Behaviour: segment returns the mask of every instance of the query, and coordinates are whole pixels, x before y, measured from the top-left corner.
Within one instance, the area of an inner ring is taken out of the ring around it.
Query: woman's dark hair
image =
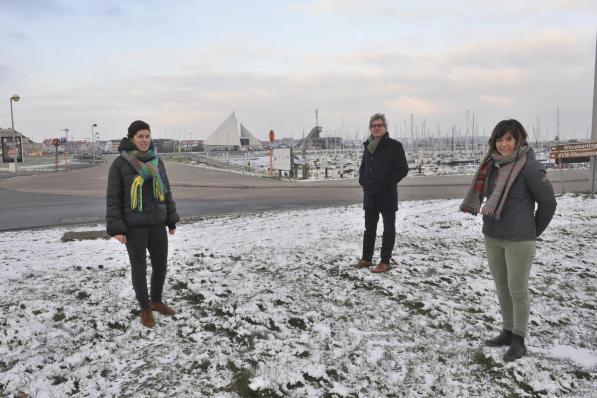
[[[138,131],[142,130],[146,130],[150,131],[150,127],[146,122],[139,120],[135,120],[137,121],[132,122],[130,126],[128,128],[128,132],[127,136],[129,139],[133,138]]]
[[[516,147],[519,148],[523,145],[527,144],[528,135],[525,129],[520,122],[514,119],[509,119],[500,121],[495,127],[488,142],[491,151],[497,150],[496,145],[497,140],[504,136],[506,133],[510,132],[516,141]]]

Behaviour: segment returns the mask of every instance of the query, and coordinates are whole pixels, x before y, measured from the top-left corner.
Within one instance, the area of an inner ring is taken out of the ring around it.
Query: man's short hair
[[[384,128],[388,129],[387,128],[387,124],[385,116],[385,114],[381,113],[375,113],[375,114],[371,116],[369,124],[369,126],[370,128],[374,120],[380,120],[383,122]]]
[[[150,127],[146,122],[139,120],[135,120],[137,121],[132,122],[130,126],[128,128],[128,132],[127,136],[129,139],[134,137],[137,132],[141,130],[146,130],[150,131]]]

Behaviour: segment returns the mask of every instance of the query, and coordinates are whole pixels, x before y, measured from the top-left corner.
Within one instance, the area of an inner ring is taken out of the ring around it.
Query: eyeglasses
[[[382,124],[371,124],[370,127],[373,128],[380,128],[385,126]]]

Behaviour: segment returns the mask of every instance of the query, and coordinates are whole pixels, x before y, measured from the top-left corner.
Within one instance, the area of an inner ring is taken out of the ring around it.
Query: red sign
[[[55,146],[59,146],[61,144],[61,140],[58,138],[53,138],[52,137],[51,144]]]
[[[269,141],[272,142],[273,142],[275,138],[275,134],[273,130],[270,130],[269,133]]]

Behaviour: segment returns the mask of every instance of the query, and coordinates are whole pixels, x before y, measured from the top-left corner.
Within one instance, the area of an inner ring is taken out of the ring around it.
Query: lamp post
[[[20,100],[20,96],[16,94],[14,94],[10,99],[11,118],[12,134],[12,139],[15,152],[15,154],[13,157],[15,176],[17,175],[18,159],[18,147],[17,147],[15,131],[14,127],[13,108],[12,104],[13,102],[17,102]]]
[[[68,140],[68,134],[69,130],[68,128],[66,128],[61,131],[65,131],[64,150],[65,170],[68,170],[67,156],[68,156],[67,150]]]
[[[94,128],[98,126],[97,125],[96,123],[93,123],[91,127],[92,139],[92,145],[93,157],[94,163],[96,159],[95,158],[96,147],[95,142],[95,137]]]
[[[95,132],[96,151],[97,152],[96,154],[98,158],[98,160],[101,160],[101,151],[98,146],[98,144],[100,140],[100,132],[98,131]]]

